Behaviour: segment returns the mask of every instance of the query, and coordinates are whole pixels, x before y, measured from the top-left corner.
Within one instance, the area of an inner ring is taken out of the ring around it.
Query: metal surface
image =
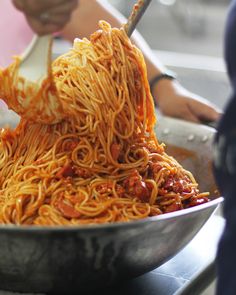
[[[204,292],[208,286],[216,279],[217,275],[216,264],[215,260],[214,260],[210,263],[193,278],[189,283],[174,294],[175,295],[197,295],[202,294],[203,290]]]
[[[216,188],[214,178],[212,172],[212,144],[216,131],[214,128],[205,125],[201,125],[167,117],[164,117],[157,113],[157,118],[156,131],[159,142],[167,143],[166,151],[180,161],[184,167],[192,172],[199,184],[202,191],[210,191],[214,196]],[[175,149],[175,147],[186,149],[188,152],[184,153]]]
[[[209,268],[216,255],[218,242],[223,230],[225,223],[223,218],[216,214],[215,213],[200,231],[187,246],[170,260],[154,270],[136,278],[117,283],[110,288],[106,288],[101,291],[101,294],[106,295],[177,295],[175,292],[181,291],[188,287],[197,277],[201,277],[202,281],[199,281],[194,291],[197,295],[201,294],[199,287],[204,287],[210,280],[211,282],[212,275],[208,273]],[[88,294],[90,295],[97,295],[97,290]],[[214,294],[213,289],[211,293],[204,293],[205,295]],[[15,295],[13,294],[0,294],[3,295]],[[78,295],[84,295],[82,292]],[[191,292],[190,295],[194,295]]]
[[[129,37],[131,36],[138,23],[152,0],[138,0],[138,1],[134,6],[130,16],[129,17],[127,23],[124,27],[126,32]]]
[[[180,251],[197,233],[209,218],[222,200],[222,197],[205,204],[191,208],[135,222],[86,226],[68,228],[70,227],[32,227],[0,226],[0,289],[28,292],[49,292],[69,294],[77,293],[85,289],[89,294],[93,289],[111,284],[121,279],[134,277],[149,271],[161,265]],[[167,118],[163,118],[159,122],[157,129],[160,140],[172,145],[188,148],[193,152],[197,151],[197,155],[194,159],[195,172],[204,188],[212,191],[215,183],[206,181],[206,175],[203,171],[211,157],[211,142],[214,135],[214,129]],[[185,158],[182,162],[187,166],[193,163]]]

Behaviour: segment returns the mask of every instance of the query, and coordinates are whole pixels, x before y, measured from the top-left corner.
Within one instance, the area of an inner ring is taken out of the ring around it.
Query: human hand
[[[165,80],[160,80],[153,90],[154,98],[158,105],[161,112],[165,115],[186,120],[197,123],[212,122],[218,121],[222,114],[222,111],[212,104],[207,100],[197,95],[190,92],[183,87],[176,81]]]
[[[69,20],[72,12],[77,6],[79,0],[12,0],[16,8],[24,13],[27,20],[32,29],[39,35],[42,35],[52,33],[58,31],[64,27]]]

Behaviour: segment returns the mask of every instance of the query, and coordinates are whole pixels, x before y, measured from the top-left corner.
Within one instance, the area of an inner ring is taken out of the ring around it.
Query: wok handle
[[[217,277],[216,270],[216,263],[214,259],[211,263],[210,263],[187,283],[178,291],[173,294],[176,295],[198,295],[202,293],[216,278]]]

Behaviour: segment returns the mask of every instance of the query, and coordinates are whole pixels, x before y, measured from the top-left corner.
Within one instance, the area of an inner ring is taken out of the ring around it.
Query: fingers
[[[189,108],[191,113],[199,119],[200,121],[205,122],[214,122],[219,120],[222,115],[222,111],[217,109],[216,107],[212,105],[208,102],[203,102],[199,100],[194,100],[190,101],[189,99],[188,106]]]
[[[207,100],[189,91],[184,88],[178,83],[170,83],[166,85],[161,96],[163,96],[160,102],[160,106],[162,106],[163,113],[167,114],[167,115],[197,123],[210,122],[215,122],[219,120],[222,114],[222,111],[212,104]]]
[[[78,5],[78,0],[70,0],[70,1],[62,3],[61,5],[58,5],[49,9],[48,12],[48,13],[53,14],[61,14],[70,13],[74,10],[75,10]]]
[[[34,18],[28,17],[26,17],[27,20],[30,26],[33,30],[35,32],[39,35],[41,36],[42,35],[53,33],[59,31],[61,28],[61,26],[57,26],[59,25],[48,23],[50,24],[41,24],[43,23],[39,20]]]
[[[48,10],[45,14],[49,16],[49,18],[46,22],[46,23],[51,24],[58,25],[60,30],[70,19],[72,11],[77,7],[78,0],[75,1],[70,1],[70,3],[66,3],[62,5],[52,9]],[[43,14],[41,14],[38,19],[40,23],[41,21],[42,23],[42,18]]]
[[[176,117],[195,123],[200,123],[200,118],[199,120],[198,116],[191,111],[191,109],[186,106],[181,112],[181,109],[179,113]]]
[[[165,99],[159,101],[159,106],[161,111],[164,115],[182,119],[196,123],[214,122],[219,120],[222,114],[222,112],[212,105],[207,101],[191,93],[184,92],[184,95],[178,92],[171,95],[167,95],[170,93],[166,93]]]
[[[45,0],[13,0],[14,5],[25,14],[28,22],[31,27],[37,34],[42,35],[55,32],[61,30],[67,23],[70,19],[71,14],[78,4],[78,0],[49,0],[51,1]]]
[[[36,16],[54,7],[56,7],[62,4],[67,2],[69,3],[72,1],[58,0],[39,0],[41,1],[35,0],[13,0],[14,5],[20,10],[26,14],[32,16]]]
[[[193,95],[189,97],[182,98],[181,103],[182,104],[178,106],[179,109],[177,114],[176,112],[176,116],[182,119],[197,123],[215,122],[219,120],[222,114],[222,112],[208,102],[208,101],[201,98],[197,99],[195,95]]]

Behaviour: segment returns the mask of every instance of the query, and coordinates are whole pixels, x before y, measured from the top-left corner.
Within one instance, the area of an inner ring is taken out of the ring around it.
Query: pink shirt
[[[34,34],[27,22],[23,14],[14,7],[11,0],[0,0],[0,67],[5,67],[10,64],[12,60],[12,56],[16,55],[20,55],[31,41]]]

